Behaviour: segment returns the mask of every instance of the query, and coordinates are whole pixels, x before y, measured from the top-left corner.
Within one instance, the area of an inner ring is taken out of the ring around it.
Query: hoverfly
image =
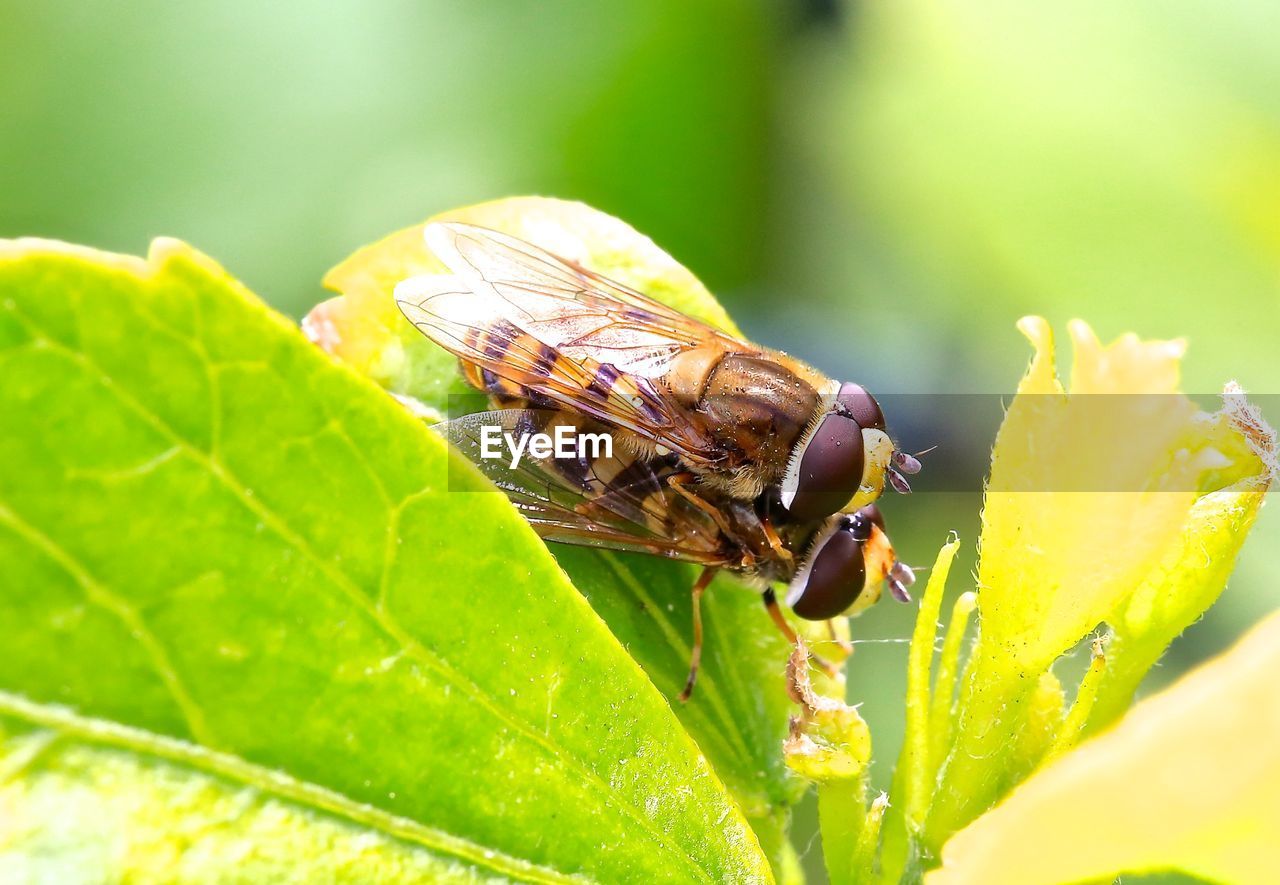
[[[915,576],[895,556],[874,501],[887,483],[900,492],[910,491],[905,475],[920,470],[916,458],[895,450],[876,399],[859,384],[835,382],[786,354],[757,346],[708,326],[618,282],[514,237],[462,223],[432,223],[425,228],[426,243],[450,273],[413,277],[398,284],[395,295],[402,312],[427,337],[458,357],[467,382],[487,394],[495,410],[447,421],[446,436],[503,490],[545,540],[648,553],[704,566],[692,589],[694,641],[684,699],[692,692],[701,652],[700,597],[719,568],[732,571],[760,586],[769,614],[794,645],[796,636],[779,610],[772,584],[786,583],[785,603],[802,619],[825,620],[859,611],[879,598],[882,581],[903,601]],[[480,457],[481,430],[494,425],[511,434],[528,434],[566,425],[580,432],[610,432],[617,443],[610,455],[530,458],[522,466]]]

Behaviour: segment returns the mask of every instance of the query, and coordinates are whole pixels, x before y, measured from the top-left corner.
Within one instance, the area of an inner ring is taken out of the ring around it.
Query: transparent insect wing
[[[526,451],[514,468],[509,459],[483,457],[483,428],[496,427],[514,435],[527,431],[531,423],[548,418],[544,410],[509,409],[473,414],[436,425],[436,429],[506,495],[544,538],[565,543],[647,553],[703,564],[723,564],[715,521],[670,490],[665,481],[674,468],[669,463],[649,461],[622,453],[585,464],[578,460],[535,457]]]
[[[739,350],[755,349],[642,294],[504,234],[468,225],[443,223],[428,226],[425,236],[430,249],[476,292],[494,293],[514,308],[504,316],[512,323],[572,358],[608,362],[622,372],[649,378],[660,378],[677,354],[712,340],[720,340]]]
[[[490,321],[496,308],[482,294],[478,295],[461,279],[452,275],[421,275],[404,280],[395,288],[395,297],[402,311],[411,322],[430,338],[450,350],[464,346],[465,330],[481,327]]]
[[[414,277],[398,285],[395,295],[405,315],[427,336],[456,355],[527,391],[529,399],[541,397],[616,427],[630,430],[696,464],[715,464],[723,455],[700,430],[701,423],[663,393],[660,379],[677,354],[716,339],[748,352],[753,348],[657,304],[646,297],[567,264],[531,246],[493,232],[464,225],[430,225],[427,240],[455,275]]]

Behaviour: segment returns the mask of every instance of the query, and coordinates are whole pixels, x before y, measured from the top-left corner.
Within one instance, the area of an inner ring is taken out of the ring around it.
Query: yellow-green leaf
[[[815,692],[809,678],[808,650],[802,640],[793,651],[787,670],[790,693],[799,706],[799,713],[790,719],[790,732],[783,748],[787,764],[818,785],[818,805],[826,869],[833,885],[842,885],[854,881],[860,860],[859,853],[869,839],[872,846],[877,835],[868,833],[870,827],[878,832],[880,815],[871,818],[866,805],[867,769],[871,754],[871,737],[868,727],[855,708]]]
[[[293,877],[322,842],[349,861],[347,879],[376,881],[405,870],[460,870],[473,877],[768,881],[770,869],[740,811],[651,682],[570,583],[525,522],[468,467],[454,463],[445,443],[378,388],[327,357],[207,259],[180,243],[159,241],[146,261],[35,241],[0,245],[0,625],[0,711],[5,729],[0,830],[4,869],[57,870],[57,877],[106,882],[142,875],[150,858],[117,850],[122,829],[172,857],[172,865],[211,880]],[[215,825],[246,839],[202,838]]]

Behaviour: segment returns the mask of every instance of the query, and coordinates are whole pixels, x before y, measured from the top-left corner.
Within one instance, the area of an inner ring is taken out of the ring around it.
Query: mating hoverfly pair
[[[648,553],[704,566],[692,589],[694,643],[683,701],[692,694],[701,652],[700,597],[719,568],[732,571],[760,587],[770,616],[793,644],[797,638],[778,608],[773,584],[786,583],[785,603],[802,619],[825,620],[859,611],[878,599],[883,581],[904,602],[914,577],[910,568],[896,559],[875,502],[886,483],[902,493],[910,490],[905,476],[920,469],[916,458],[895,450],[876,399],[858,384],[834,382],[797,360],[728,335],[590,270],[505,234],[465,224],[435,222],[424,229],[427,245],[450,273],[405,279],[394,291],[401,310],[426,336],[458,357],[467,382],[487,394],[495,410],[448,421],[446,436],[506,494],[545,540]],[[541,433],[566,425],[581,433],[608,432],[616,443],[611,452],[526,458],[522,464],[481,457],[482,430],[496,426],[513,435]]]

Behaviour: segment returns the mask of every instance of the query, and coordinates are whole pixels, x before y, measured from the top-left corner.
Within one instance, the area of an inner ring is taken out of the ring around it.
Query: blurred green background
[[[159,3],[0,3],[0,236],[39,235],[138,253],[154,235],[180,236],[215,257],[270,302],[296,318],[321,297],[321,274],[358,246],[448,207],[524,192],[579,198],[632,222],[704,277],[751,336],[881,392],[1011,392],[1030,352],[1012,325],[1024,313],[1089,320],[1105,340],[1125,331],[1190,340],[1186,388],[1208,394],[1233,377],[1257,394],[1280,388],[1280,5],[1261,0],[1042,3],[901,1],[873,4],[644,0],[573,2]],[[1223,601],[1181,639],[1151,682],[1159,685],[1228,644],[1250,623],[1280,604],[1280,522],[1266,511]],[[876,732],[877,782],[886,786],[899,739],[909,609],[882,604],[853,625],[863,643],[852,661],[850,691]],[[973,546],[978,502],[975,495],[935,494],[887,502],[896,541],[908,560],[926,563],[951,528]],[[907,447],[947,443],[948,428],[911,414],[898,425]],[[803,810],[796,834],[802,851],[814,830]]]

